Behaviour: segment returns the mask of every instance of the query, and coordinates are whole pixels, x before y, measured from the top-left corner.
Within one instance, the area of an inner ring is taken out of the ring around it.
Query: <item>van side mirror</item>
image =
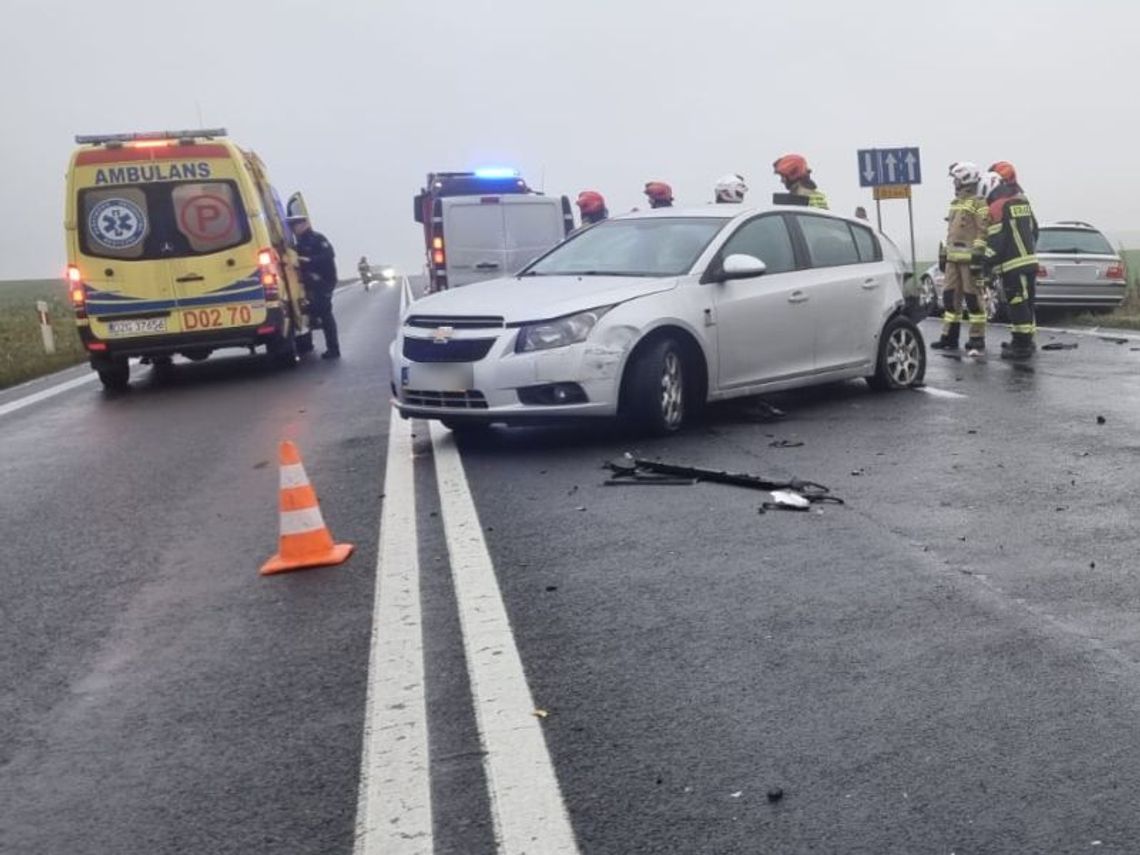
[[[415,222],[423,224],[423,207],[424,195],[420,194],[414,197],[413,202],[413,214]]]
[[[717,281],[725,281],[755,278],[764,274],[767,269],[766,264],[759,258],[746,254],[733,254],[726,257],[722,263],[721,268],[716,277]]]

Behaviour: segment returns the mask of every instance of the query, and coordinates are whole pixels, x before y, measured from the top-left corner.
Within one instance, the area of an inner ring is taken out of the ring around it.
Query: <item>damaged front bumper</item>
[[[632,336],[618,334],[555,349],[523,353],[514,353],[514,335],[503,335],[482,359],[474,362],[427,362],[411,360],[404,355],[403,336],[397,338],[391,349],[393,403],[404,417],[480,420],[520,424],[555,419],[599,418],[614,417],[618,412],[621,373]]]

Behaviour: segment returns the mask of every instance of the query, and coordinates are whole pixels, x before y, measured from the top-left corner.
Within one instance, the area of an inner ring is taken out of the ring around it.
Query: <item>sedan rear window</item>
[[[655,218],[610,220],[588,229],[559,246],[525,270],[521,275],[614,275],[648,277],[676,276],[688,273],[702,253],[727,222],[727,218],[700,217]]]
[[[1083,229],[1045,228],[1040,231],[1036,247],[1037,252],[1115,255],[1113,248],[1102,234],[1094,230]]]

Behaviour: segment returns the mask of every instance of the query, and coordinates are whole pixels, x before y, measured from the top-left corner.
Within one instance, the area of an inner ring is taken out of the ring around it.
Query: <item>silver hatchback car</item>
[[[1123,260],[1103,234],[1088,223],[1074,221],[1062,221],[1041,226],[1037,244],[1038,269],[1036,301],[1038,306],[1085,308],[1114,308],[1124,301],[1127,281]]]

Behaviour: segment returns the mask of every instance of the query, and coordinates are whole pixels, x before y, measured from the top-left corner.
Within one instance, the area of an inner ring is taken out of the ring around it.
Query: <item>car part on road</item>
[[[1129,339],[1125,338],[1102,336],[1098,337],[1103,341],[1119,345],[1128,344]]]
[[[1041,346],[1040,350],[1047,351],[1055,351],[1077,349],[1079,345],[1075,342],[1051,342]]]
[[[798,441],[782,439],[783,440],[775,440],[769,443],[769,447],[776,448],[793,448],[802,447],[806,444],[802,441]]]
[[[776,490],[789,490],[800,494],[810,502],[828,501],[838,503],[843,503],[830,495],[830,488],[818,483],[794,478],[786,480],[772,479],[745,473],[736,473],[667,463],[628,456],[627,461],[631,461],[635,470],[682,478],[692,478],[699,482],[717,483],[770,492]],[[623,466],[628,469],[629,462],[624,462]]]

